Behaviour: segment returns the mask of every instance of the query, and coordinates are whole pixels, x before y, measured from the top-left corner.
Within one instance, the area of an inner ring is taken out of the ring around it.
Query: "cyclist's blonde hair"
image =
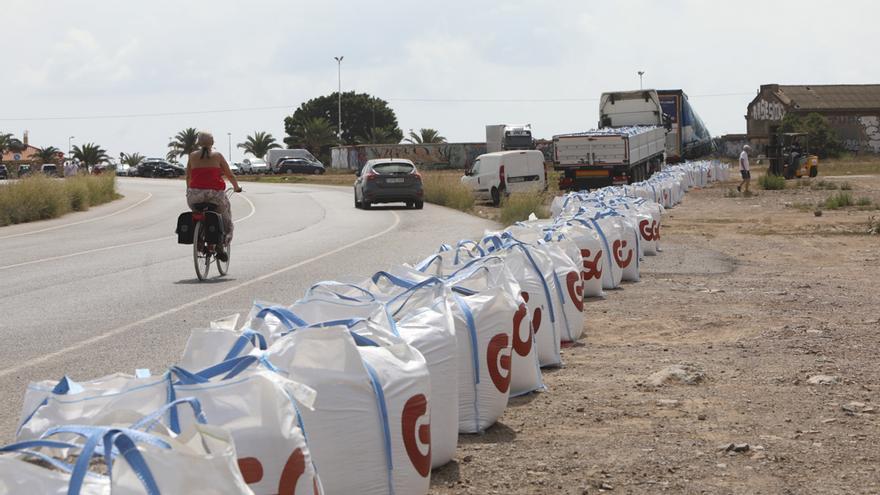
[[[214,142],[214,137],[210,132],[206,131],[201,131],[198,133],[197,142],[198,145],[201,149],[201,158],[207,158],[210,154],[210,149]]]

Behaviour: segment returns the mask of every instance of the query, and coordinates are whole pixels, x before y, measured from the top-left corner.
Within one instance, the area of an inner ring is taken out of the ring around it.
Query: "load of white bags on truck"
[[[661,224],[664,210],[678,204],[689,189],[728,178],[727,165],[716,162],[691,162],[666,168],[642,183],[563,195],[553,200],[551,220],[534,219],[440,248],[419,263],[397,265],[360,280],[318,282],[294,302],[256,302],[245,319],[233,314],[193,331],[177,365],[157,376],[144,369],[78,382],[67,377],[28,385],[15,443],[0,448],[0,493],[137,494],[295,494],[423,494],[429,490],[431,470],[454,459],[459,435],[484,432],[502,416],[511,397],[545,390],[541,368],[562,366],[561,348],[584,337],[586,299],[605,296],[623,282],[639,282],[642,259],[661,253]]]

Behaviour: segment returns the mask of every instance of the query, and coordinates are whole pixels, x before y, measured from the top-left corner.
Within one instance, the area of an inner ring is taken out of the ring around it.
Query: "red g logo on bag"
[[[542,311],[540,307],[539,307],[534,310],[530,324],[531,326],[532,333],[535,334],[540,330],[542,318]],[[522,292],[521,294],[525,302],[528,303],[530,297],[528,292]]]
[[[650,224],[648,220],[642,220],[639,224],[639,230],[641,235],[644,240],[649,242],[655,240],[654,235],[654,226]],[[656,224],[656,222],[653,223]]]
[[[613,252],[615,260],[620,268],[627,268],[630,264],[632,260],[633,256],[633,250],[631,249],[627,250],[627,255],[624,259],[624,248],[626,248],[628,244],[627,241],[615,240],[613,244]]]
[[[570,272],[566,277],[566,281],[569,295],[571,299],[578,311],[583,312],[583,283],[580,279],[577,272]]]
[[[426,415],[428,404],[426,397],[421,393],[410,398],[404,406],[402,414],[402,435],[405,449],[410,460],[418,474],[423,477],[427,477],[430,473],[431,463],[430,423]],[[427,453],[423,455],[420,445],[427,447]],[[423,416],[427,421],[419,426],[419,420]]]
[[[490,377],[499,392],[503,393],[507,393],[511,379],[510,368],[511,370],[511,357],[509,353],[510,348],[507,334],[497,334],[490,340],[487,350],[487,364]],[[502,375],[501,370],[507,371],[505,375]],[[507,350],[506,356],[501,354]]]
[[[656,222],[652,222],[653,230],[653,238],[655,241],[660,240],[660,223],[655,221]]]
[[[522,322],[528,316],[528,309],[525,303],[521,303],[514,315],[513,320],[513,350],[519,355],[525,357],[530,353],[532,346],[531,332],[527,335],[525,339],[521,339]],[[521,295],[526,302],[528,299],[528,293],[523,292]]]
[[[586,281],[593,279],[601,280],[602,274],[602,268],[600,268],[600,262],[602,255],[602,251],[600,250],[595,253],[595,257],[591,260],[590,258],[591,252],[588,248],[581,251],[583,259],[584,272],[583,273],[583,280]]]
[[[295,495],[298,482],[306,470],[306,460],[303,451],[298,447],[289,457],[283,469],[279,480],[278,491],[278,495]],[[252,484],[260,482],[264,475],[262,464],[259,460],[253,457],[238,459],[238,465],[244,479],[247,484]],[[313,478],[313,491],[314,495],[319,495],[319,491],[317,482],[317,478]]]

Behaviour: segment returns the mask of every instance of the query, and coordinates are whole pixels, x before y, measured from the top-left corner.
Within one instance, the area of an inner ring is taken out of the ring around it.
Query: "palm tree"
[[[334,144],[338,141],[335,128],[328,119],[321,117],[309,118],[297,124],[292,135],[284,140],[289,146],[300,145],[315,155],[319,155],[323,147]]]
[[[123,153],[121,159],[121,163],[128,165],[131,167],[136,167],[145,157],[138,153],[127,154]]]
[[[270,149],[274,149],[281,148],[274,137],[269,133],[256,131],[253,136],[247,136],[246,142],[237,144],[237,147],[243,149],[245,153],[249,153],[257,158],[262,159]]]
[[[0,161],[2,161],[2,157],[10,147],[11,142],[13,135],[8,133],[0,133]]]
[[[58,155],[60,151],[56,148],[52,146],[49,146],[44,148],[39,149],[37,153],[33,157],[34,162],[37,162],[41,164],[57,164],[58,160]]]
[[[356,138],[356,142],[359,144],[385,144],[396,143],[397,140],[394,134],[394,129],[390,127],[371,127],[366,135]]]
[[[409,135],[410,137],[405,139],[404,141],[414,144],[437,144],[446,142],[446,137],[440,136],[438,130],[427,128],[421,128],[418,134],[411,130],[410,129]]]
[[[105,151],[99,145],[92,143],[86,143],[81,146],[74,145],[72,155],[82,163],[88,166],[93,166],[109,158]]]
[[[186,155],[197,150],[198,132],[195,128],[190,127],[179,132],[168,145],[169,150],[165,157],[169,160]]]

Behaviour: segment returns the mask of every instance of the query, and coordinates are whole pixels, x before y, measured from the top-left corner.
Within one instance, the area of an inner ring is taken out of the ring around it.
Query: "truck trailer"
[[[590,131],[553,136],[553,157],[554,169],[563,173],[558,184],[561,190],[580,190],[632,183],[645,180],[663,167],[669,120],[665,118],[657,92],[653,90],[604,93],[600,100],[600,117],[599,128]]]
[[[668,163],[674,163],[687,159],[694,159],[712,152],[712,140],[711,135],[703,122],[690,103],[687,95],[680,89],[672,89],[670,90],[657,90],[662,110],[669,120],[670,130],[667,136],[666,150],[667,154],[666,159]]]

